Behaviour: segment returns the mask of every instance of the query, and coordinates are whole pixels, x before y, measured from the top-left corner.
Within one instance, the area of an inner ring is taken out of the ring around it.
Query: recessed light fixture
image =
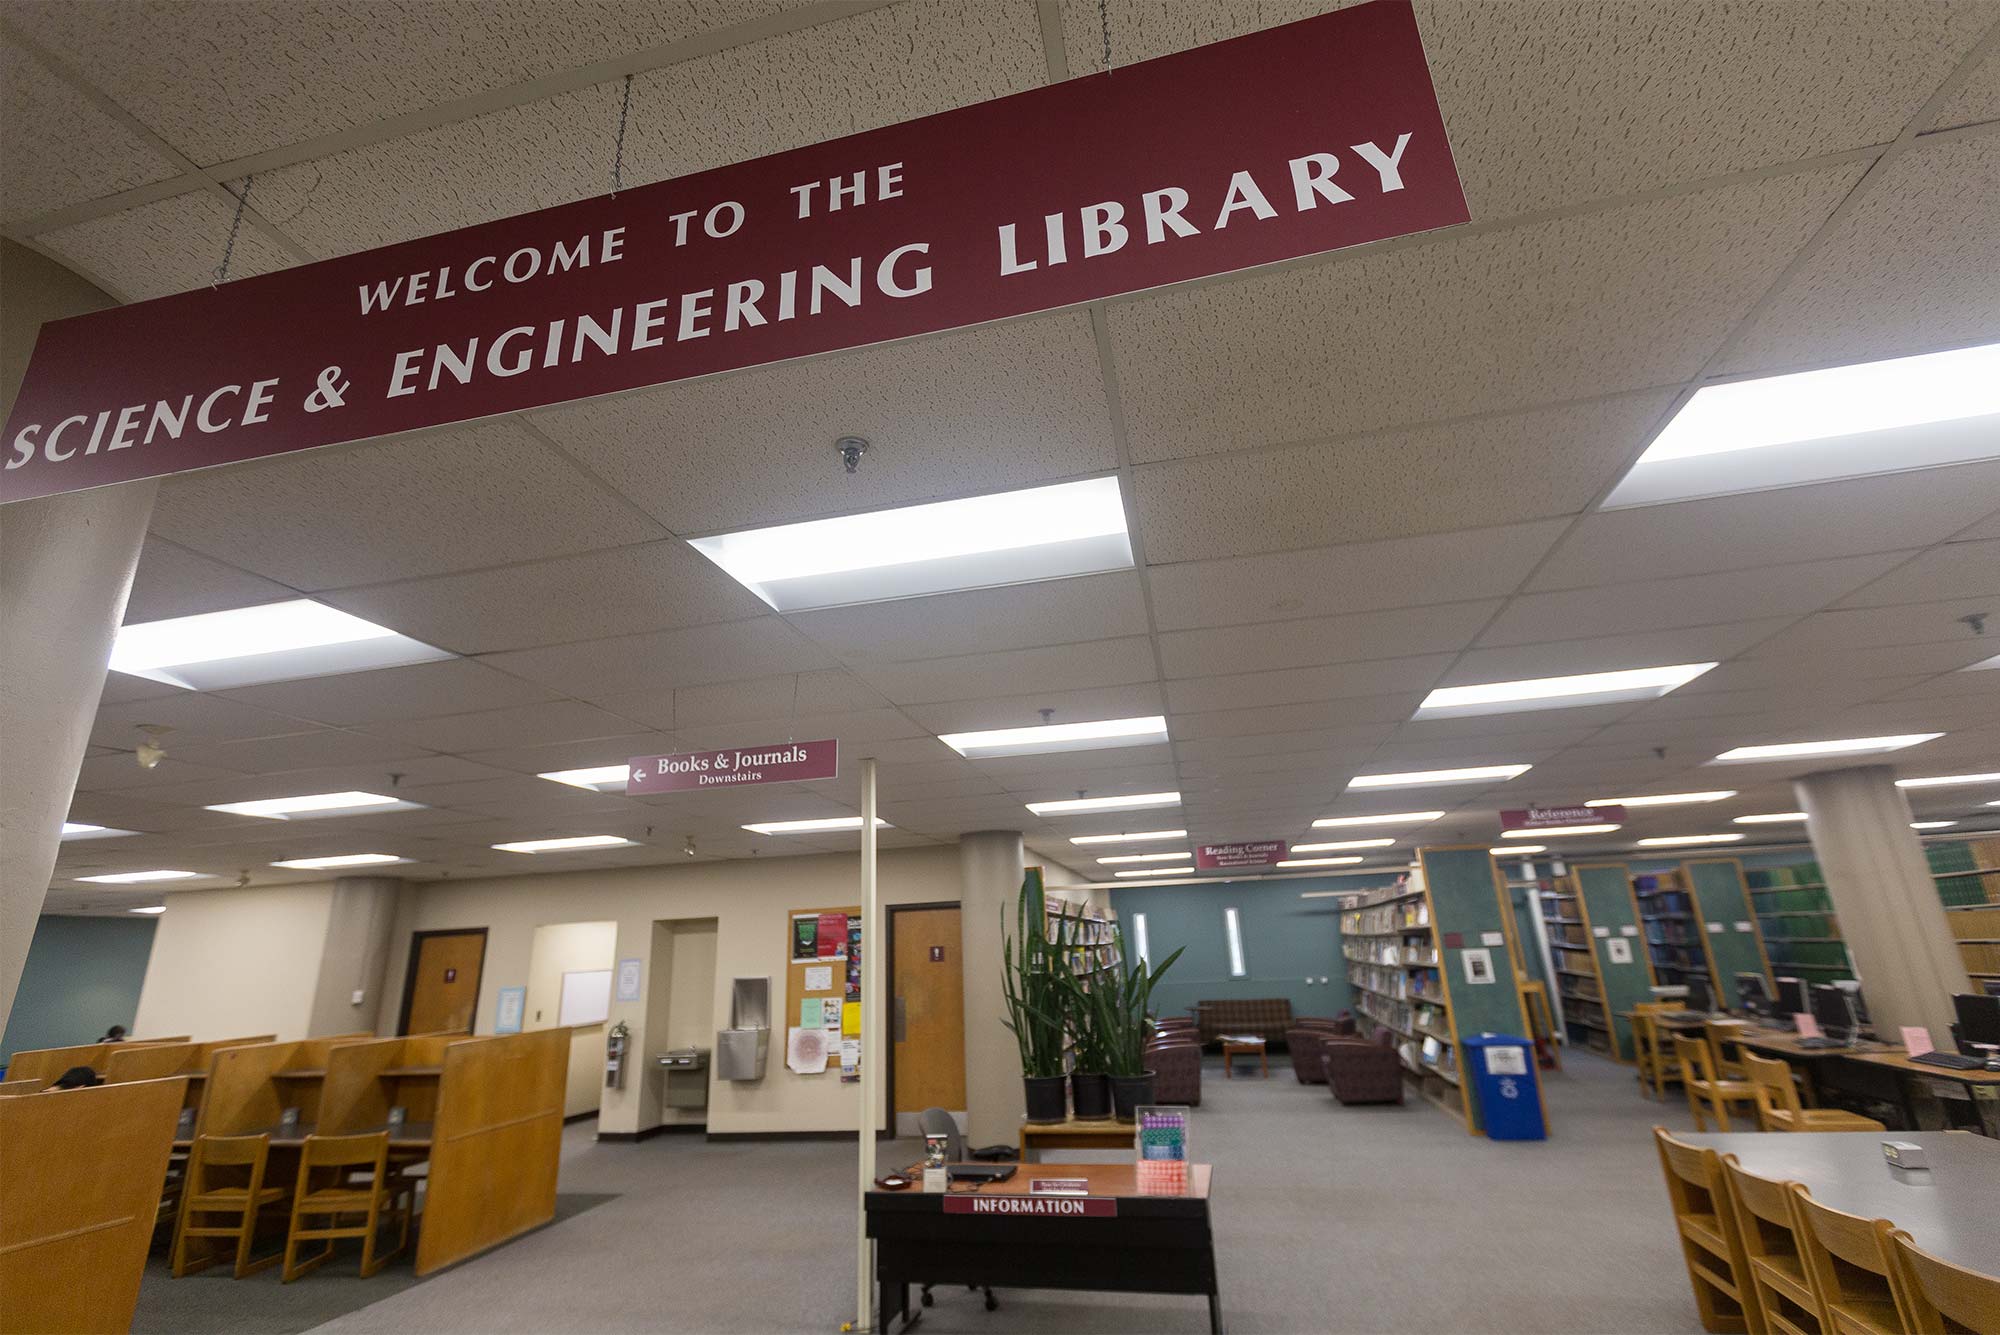
[[[1337,828],[1388,825],[1419,824],[1442,818],[1446,814],[1440,810],[1320,818],[1312,822],[1313,828]]]
[[[861,815],[840,817],[759,823],[742,825],[743,829],[764,835],[822,833],[861,829],[863,821]],[[887,822],[877,818],[873,824],[876,829],[891,828]]]
[[[131,908],[127,912],[148,915],[163,915],[167,908],[163,905],[157,906],[147,906]]]
[[[1359,775],[1352,778],[1347,786],[1349,790],[1410,787],[1479,782],[1496,782],[1510,780],[1533,768],[1528,764],[1508,764],[1435,770]]]
[[[1180,794],[1176,792],[1158,792],[1095,798],[1079,798],[1026,804],[1027,809],[1038,816],[1080,814],[1103,811],[1148,809],[1175,806],[1180,803]]]
[[[1659,847],[1685,845],[1717,844],[1741,841],[1747,836],[1741,833],[1715,833],[1687,835],[1650,837],[1638,840],[1637,845],[1643,847]]]
[[[1629,808],[1715,802],[1737,796],[1737,790],[1710,790],[1710,791],[1625,797],[1591,799],[1584,804],[1590,807],[1621,806]]]
[[[1187,830],[1137,832],[1097,835],[1075,836],[1069,840],[1076,845],[1091,845],[1154,841],[1186,838]]]
[[[1289,852],[1296,853],[1326,852],[1355,849],[1389,847],[1395,844],[1396,840],[1392,838],[1370,838],[1366,839],[1297,844],[1291,845]]]
[[[1502,831],[1501,839],[1528,839],[1573,836],[1608,833],[1623,828],[1618,822]]]
[[[305,870],[322,870],[362,866],[406,863],[412,860],[396,855],[377,853],[359,853],[353,854],[289,859],[276,861],[269,864],[275,867]]]
[[[199,878],[203,874],[180,870],[157,869],[86,876],[74,878],[82,882],[105,884],[134,884]]]
[[[634,845],[636,841],[614,835],[592,835],[511,842],[492,845],[495,850],[529,854],[583,850]]]
[[[1895,785],[1902,788],[1921,788],[1992,783],[2000,783],[2000,773],[1982,773],[1978,774],[1949,775],[1899,779]]]
[[[1911,747],[1943,736],[1941,732],[1820,741],[1784,743],[1738,747],[1721,753],[1708,763],[1715,764],[1747,763],[1834,755],[1882,753]]]
[[[1189,860],[1193,855],[1189,852],[1159,852],[1161,853],[1131,854],[1097,858],[1100,864],[1120,864],[1165,862]]]
[[[280,820],[317,818],[345,814],[356,811],[381,811],[415,809],[420,805],[389,796],[356,791],[346,791],[213,805],[204,809],[222,813]]]
[[[1803,823],[1807,821],[1807,814],[1803,812],[1774,812],[1745,815],[1732,818],[1732,823],[1749,825],[1764,824]]]
[[[623,792],[626,788],[631,768],[627,763],[540,773],[537,777],[561,784],[598,792]]]
[[[692,539],[691,545],[776,610],[787,612],[1129,569],[1134,565],[1117,478],[1102,478]]]
[[[1441,688],[1432,690],[1412,717],[1419,720],[1642,701],[1659,698],[1718,666],[1708,662]]]
[[[1493,847],[1488,849],[1490,855],[1501,856],[1522,856],[1546,851],[1546,846],[1537,844]]]
[[[1703,386],[1689,399],[1608,497],[1604,508],[1623,508],[1953,464],[2000,456],[2000,343],[1985,346]]]
[[[1194,867],[1163,867],[1146,869],[1122,870],[1114,873],[1115,876],[1123,878],[1170,876],[1192,874]]]
[[[1910,822],[1910,827],[1914,830],[1933,830],[1953,827],[1960,822],[1953,820],[1922,820]]]
[[[1290,868],[1347,865],[1359,864],[1365,860],[1361,855],[1278,860],[1274,865],[1280,868]]]
[[[965,757],[973,759],[1038,754],[1165,743],[1169,740],[1164,716],[1150,716],[1089,722],[1057,724],[939,735],[940,740]]]
[[[60,838],[65,841],[119,837],[134,835],[138,832],[84,823],[64,821]]]
[[[189,689],[211,690],[443,660],[453,655],[347,613],[310,600],[301,599],[123,626],[118,631],[108,666],[112,670]]]

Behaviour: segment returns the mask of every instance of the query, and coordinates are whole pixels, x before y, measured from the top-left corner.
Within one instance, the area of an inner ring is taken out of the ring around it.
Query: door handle
[[[900,1043],[906,1041],[907,1021],[907,1010],[904,996],[899,995],[893,999],[893,1042]]]

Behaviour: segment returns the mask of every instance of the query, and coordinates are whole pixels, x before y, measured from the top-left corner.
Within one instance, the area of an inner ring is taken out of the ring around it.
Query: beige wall
[[[556,1027],[559,1019],[563,979],[565,973],[615,969],[616,921],[544,924],[535,928],[532,938],[523,1028],[530,1030]],[[573,1027],[565,1115],[571,1117],[599,1110],[608,1023]]]
[[[176,892],[165,896],[134,1025],[135,1033],[188,1034],[199,1041],[269,1031],[282,1040],[299,1039],[312,1032],[314,1002],[333,904],[333,886],[329,883],[234,890]]]

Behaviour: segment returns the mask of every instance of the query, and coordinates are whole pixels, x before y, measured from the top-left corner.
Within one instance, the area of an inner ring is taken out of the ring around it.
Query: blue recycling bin
[[[1534,1050],[1530,1039],[1488,1032],[1461,1040],[1465,1055],[1461,1070],[1472,1082],[1485,1135],[1492,1140],[1544,1140],[1548,1136],[1538,1088]]]

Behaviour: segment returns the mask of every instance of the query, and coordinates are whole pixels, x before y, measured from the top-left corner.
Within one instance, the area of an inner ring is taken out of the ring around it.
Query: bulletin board
[[[861,907],[857,906],[792,910],[786,918],[787,1001],[778,1029],[788,1044],[792,1030],[803,1026],[805,1005],[814,1003],[821,1028],[828,1036],[829,1057],[825,1071],[838,1072],[843,1082],[859,1081],[860,970],[863,963]]]

